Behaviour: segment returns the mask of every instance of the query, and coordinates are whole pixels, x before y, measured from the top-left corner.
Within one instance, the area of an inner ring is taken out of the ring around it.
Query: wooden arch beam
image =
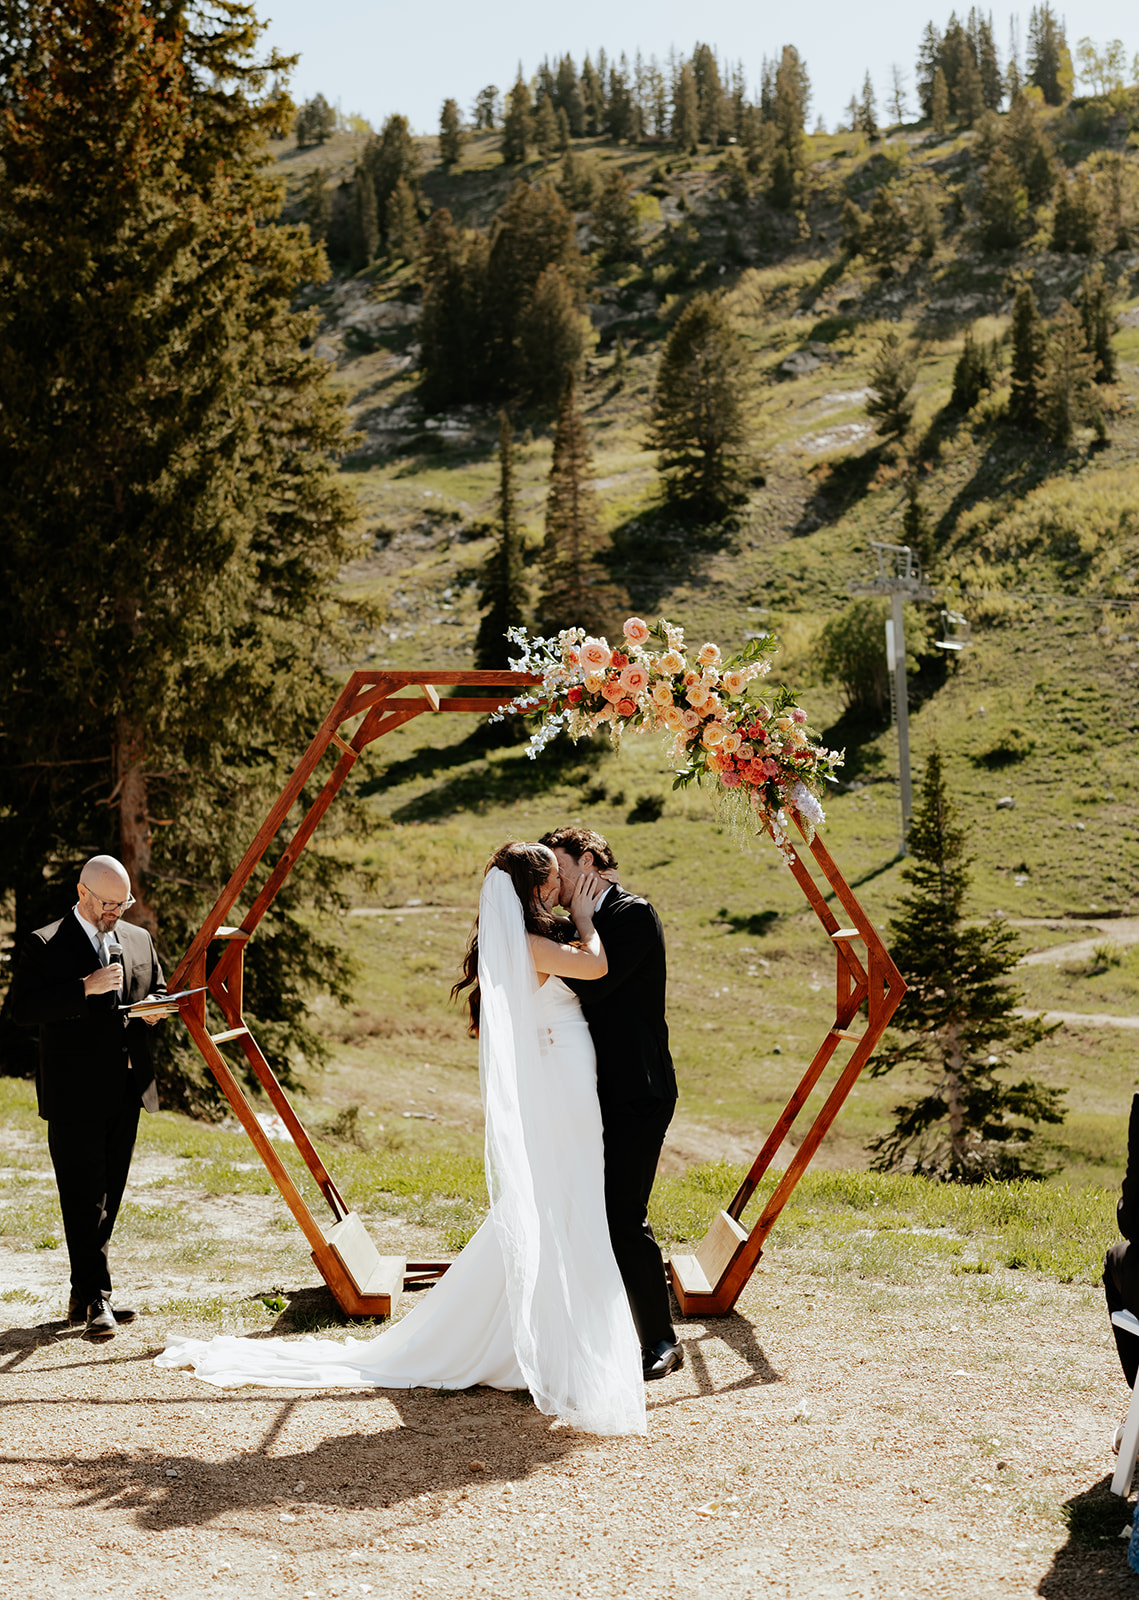
[[[365,748],[419,715],[452,712],[487,715],[541,680],[532,674],[504,671],[386,671],[352,673],[171,977],[169,988],[201,990],[179,1006],[189,1033],[312,1247],[313,1260],[346,1314],[387,1317],[405,1283],[431,1280],[448,1264],[380,1257],[358,1217],[346,1204],[243,1017],[243,971],[245,948]],[[827,851],[816,837],[808,848],[852,924],[842,928],[799,853],[790,868],[832,944],[837,966],[835,1018],[728,1209],[720,1213],[696,1253],[674,1257],[669,1266],[681,1313],[713,1315],[730,1311],[758,1262],[767,1235],[879,1040],[906,988],[884,945]],[[333,1217],[330,1225],[317,1219],[284,1165],[219,1047],[232,1043],[241,1049],[254,1076],[291,1135]],[[823,1105],[750,1232],[740,1220],[758,1185],[837,1049],[847,1043],[854,1046]],[[295,828],[238,926],[227,920],[331,748],[337,755],[335,765]],[[207,992],[224,1018],[224,1027],[212,1034],[207,1019]],[[225,947],[207,975],[207,957],[219,940]],[[866,1027],[857,1032],[856,1017],[866,1008]]]

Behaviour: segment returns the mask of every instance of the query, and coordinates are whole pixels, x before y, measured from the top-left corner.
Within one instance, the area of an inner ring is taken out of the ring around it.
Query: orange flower
[[[632,645],[637,646],[643,645],[649,637],[649,628],[643,620],[638,618],[630,618],[625,623],[623,629],[625,637]]]

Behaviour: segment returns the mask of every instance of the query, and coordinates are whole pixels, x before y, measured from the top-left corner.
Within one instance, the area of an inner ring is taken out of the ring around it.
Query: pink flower
[[[682,712],[682,718],[684,727],[690,730],[694,730],[700,725],[701,719],[696,711],[689,709]]]
[[[617,702],[617,710],[622,716],[627,717],[633,716],[636,710],[636,705],[634,701],[627,698],[623,698]]]
[[[577,705],[583,699],[583,688],[580,686],[574,686],[569,689],[566,696],[567,702],[571,705]]]
[[[638,646],[643,645],[648,639],[650,630],[645,622],[638,618],[630,618],[624,624],[623,629],[624,635],[631,645]]]
[[[803,724],[807,721],[806,713],[799,708],[794,708],[791,713],[791,717],[792,721],[798,724]]]
[[[737,753],[741,761],[746,762],[751,760],[754,756],[754,747],[749,743],[740,743]]]
[[[605,682],[602,692],[605,699],[613,704],[624,697],[624,691],[618,678],[610,678]]]
[[[700,665],[707,666],[718,664],[721,657],[719,647],[709,641],[703,645],[698,654],[697,659]]]
[[[647,687],[649,680],[649,673],[644,667],[634,664],[626,665],[620,675],[620,682],[627,692],[633,695],[638,695]]]
[[[738,771],[732,769],[722,772],[722,781],[725,786],[732,788],[739,786],[741,779]]]
[[[611,662],[612,654],[603,640],[593,639],[586,639],[581,648],[581,662],[587,673],[594,674],[604,672]]]
[[[617,649],[612,652],[610,664],[614,670],[618,670],[628,665],[629,657]]]
[[[778,763],[773,759],[769,757],[763,761],[762,766],[767,777],[771,778],[775,778],[779,775],[780,769]]]

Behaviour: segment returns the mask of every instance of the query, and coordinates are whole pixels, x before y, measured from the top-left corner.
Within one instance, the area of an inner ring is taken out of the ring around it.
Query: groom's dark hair
[[[551,831],[541,837],[540,843],[552,849],[563,849],[577,862],[587,850],[593,854],[595,866],[604,869],[617,867],[617,860],[607,840],[593,830],[574,826],[564,826]]]

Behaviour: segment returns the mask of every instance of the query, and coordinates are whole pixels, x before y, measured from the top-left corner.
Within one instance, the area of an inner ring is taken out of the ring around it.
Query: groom
[[[642,1348],[645,1379],[663,1378],[683,1365],[683,1352],[671,1322],[669,1296],[662,1258],[647,1217],[647,1207],[665,1134],[674,1110],[677,1092],[665,1018],[666,961],[662,924],[650,904],[613,882],[594,914],[594,924],[607,954],[608,974],[598,980],[566,980],[579,999],[594,1042],[604,1140],[606,1209],[613,1250],[628,1296]],[[568,909],[578,877],[591,871],[608,873],[617,863],[605,838],[590,830],[567,825],[545,835],[540,842],[553,849],[560,871],[559,903]]]

